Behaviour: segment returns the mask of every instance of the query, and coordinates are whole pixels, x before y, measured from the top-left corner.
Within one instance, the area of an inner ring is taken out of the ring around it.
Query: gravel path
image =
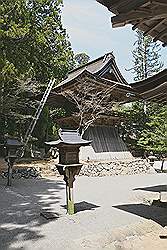
[[[76,214],[72,216],[67,215],[64,207],[65,203],[65,186],[63,180],[52,177],[43,179],[34,179],[26,180],[24,179],[14,180],[11,188],[5,187],[6,179],[0,179],[0,250],[10,249],[27,250],[78,249],[88,247],[97,249],[107,247],[116,250],[120,249],[137,250],[151,250],[156,248],[147,247],[142,248],[142,243],[151,238],[155,240],[154,233],[158,240],[167,246],[167,239],[159,240],[159,233],[163,231],[163,227],[167,225],[167,208],[161,208],[154,206],[150,206],[150,202],[154,199],[158,199],[159,195],[159,191],[162,191],[162,200],[167,202],[167,178],[166,174],[151,174],[149,175],[117,176],[97,177],[80,177],[76,178],[75,187],[75,192]],[[48,220],[40,216],[41,211],[49,211],[55,214],[55,218]],[[163,249],[159,247],[158,250]]]

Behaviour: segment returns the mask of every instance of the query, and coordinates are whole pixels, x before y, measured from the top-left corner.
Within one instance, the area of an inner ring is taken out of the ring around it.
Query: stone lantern
[[[10,186],[11,186],[12,173],[12,169],[15,161],[17,157],[17,153],[19,148],[23,147],[23,143],[22,143],[16,139],[7,139],[5,144],[6,152],[6,156],[5,158],[7,162],[8,166],[8,178],[7,185]]]
[[[81,146],[85,146],[89,145],[92,141],[83,140],[77,130],[70,130],[60,129],[59,132],[59,140],[56,141],[46,142],[46,144],[59,149],[59,162],[56,166],[58,170],[59,174],[64,176],[64,180],[66,183],[66,191],[67,209],[67,213],[70,214],[74,214],[74,210],[73,191],[73,184],[75,180],[75,175],[78,175],[81,169],[82,165],[79,161],[79,149]]]

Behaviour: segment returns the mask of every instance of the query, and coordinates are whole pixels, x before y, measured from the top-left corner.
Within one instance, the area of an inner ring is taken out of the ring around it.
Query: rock
[[[132,160],[120,161],[117,160],[109,162],[89,162],[89,164],[85,163],[81,170],[80,175],[91,176],[101,176],[120,175],[131,175],[145,173],[155,173],[154,169],[151,167],[149,163],[142,159],[137,158],[137,159]]]

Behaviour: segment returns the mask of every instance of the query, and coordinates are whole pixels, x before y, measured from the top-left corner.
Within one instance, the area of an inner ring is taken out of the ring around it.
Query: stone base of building
[[[80,175],[81,176],[98,177],[107,176],[126,175],[143,174],[150,173],[156,173],[154,169],[146,160],[140,158],[136,158],[138,159],[117,161],[103,162],[84,162],[84,164],[81,170]]]

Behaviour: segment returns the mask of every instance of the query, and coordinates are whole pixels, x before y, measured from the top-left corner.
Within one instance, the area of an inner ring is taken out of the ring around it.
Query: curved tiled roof
[[[86,140],[82,139],[81,135],[80,135],[78,130],[61,129],[59,129],[59,139],[56,141],[44,142],[48,145],[53,146],[70,145],[75,145],[84,146],[91,145],[89,144],[93,141],[89,140]]]
[[[93,84],[95,83],[105,89],[111,87],[111,96],[114,101],[119,102],[128,102],[143,99],[150,101],[161,102],[166,103],[167,97],[167,69],[155,75],[144,80],[128,84],[127,83],[121,74],[116,64],[115,59],[112,53],[109,53],[89,63],[70,72],[67,78],[59,84],[54,88],[49,96],[48,100],[48,104],[53,104],[58,107],[64,106],[67,107],[69,106],[69,102],[62,94],[62,92],[71,89],[79,83],[84,84],[84,81],[87,81]],[[75,105],[71,103],[71,107],[75,109]]]
[[[69,72],[69,73],[66,79],[65,79],[56,86],[53,90],[54,91],[60,88],[60,86],[66,87],[65,86],[65,85],[71,83],[74,78],[75,80],[77,76],[78,78],[82,73],[86,71],[93,75],[98,76],[105,77],[105,79],[106,79],[110,78],[111,80],[119,82],[125,84],[127,84],[126,80],[124,78],[120,72],[115,61],[115,58],[112,52],[105,54],[105,55],[94,60]]]

